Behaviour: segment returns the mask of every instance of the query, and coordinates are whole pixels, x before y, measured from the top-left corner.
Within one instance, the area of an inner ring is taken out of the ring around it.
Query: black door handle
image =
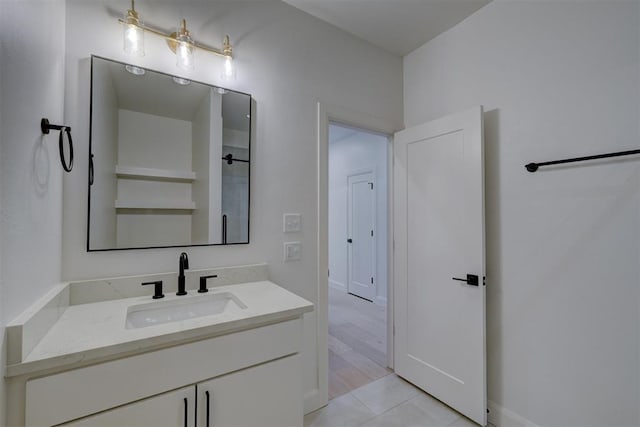
[[[479,279],[477,275],[467,274],[466,279],[456,278],[451,278],[454,280],[458,281],[462,281],[471,286],[479,286]]]
[[[353,240],[350,238],[348,238],[347,241],[349,243],[353,243]]]

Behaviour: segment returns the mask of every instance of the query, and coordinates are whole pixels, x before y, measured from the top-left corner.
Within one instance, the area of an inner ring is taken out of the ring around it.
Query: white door
[[[350,175],[348,179],[348,266],[348,292],[373,302],[376,293],[375,286],[375,205],[374,176],[372,172]]]
[[[394,223],[395,245],[395,369],[398,374],[481,425],[486,425],[486,370],[485,337],[484,182],[482,106],[468,111],[452,115],[397,133],[395,137],[395,216]]]

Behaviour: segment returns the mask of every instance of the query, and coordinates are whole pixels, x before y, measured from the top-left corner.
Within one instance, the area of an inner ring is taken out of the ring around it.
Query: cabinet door
[[[198,427],[299,427],[303,425],[302,379],[300,360],[300,356],[297,354],[239,371],[197,384],[198,404]]]
[[[109,410],[61,425],[69,427],[111,427],[116,426],[125,427],[146,427],[150,426],[175,427],[195,427],[196,390],[195,386],[190,386],[162,394]]]

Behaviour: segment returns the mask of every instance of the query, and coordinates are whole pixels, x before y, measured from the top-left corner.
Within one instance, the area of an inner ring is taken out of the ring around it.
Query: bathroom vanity
[[[7,352],[8,422],[10,426],[203,426],[301,426],[303,417],[301,359],[303,314],[313,310],[312,304],[267,280],[266,265],[213,269],[187,272],[187,296],[175,296],[176,273],[172,273],[61,284],[7,327]],[[152,300],[153,290],[140,283],[161,280],[165,283],[165,298]],[[198,293],[196,284],[199,276],[217,275],[208,293]]]

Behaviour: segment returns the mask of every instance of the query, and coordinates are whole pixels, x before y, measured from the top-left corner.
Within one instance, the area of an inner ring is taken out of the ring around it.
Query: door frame
[[[347,175],[347,220],[347,238],[352,238],[353,236],[351,232],[353,228],[352,206],[352,189],[349,183],[351,178],[363,175],[370,175],[372,184],[377,190],[377,184],[376,180],[377,174],[377,168],[374,166],[351,171]],[[372,275],[375,292],[371,302],[375,304],[378,294],[377,253],[377,244],[378,238],[377,222],[378,218],[377,199],[376,191],[374,191],[372,198],[373,226],[374,233],[373,238],[373,252],[370,261],[372,264]],[[353,247],[351,244],[348,249],[347,272],[347,280],[346,287],[347,293],[352,293],[348,290],[352,280]],[[386,203],[389,204],[389,199]]]
[[[387,242],[387,352],[388,366],[392,368],[394,363],[393,350],[394,346],[393,335],[393,229],[393,135],[402,128],[402,124],[397,124],[392,121],[343,107],[317,102],[317,263],[316,343],[318,367],[316,380],[318,388],[305,395],[305,414],[328,404],[328,231],[328,168],[329,124],[332,122],[383,135],[388,138],[388,167]]]

